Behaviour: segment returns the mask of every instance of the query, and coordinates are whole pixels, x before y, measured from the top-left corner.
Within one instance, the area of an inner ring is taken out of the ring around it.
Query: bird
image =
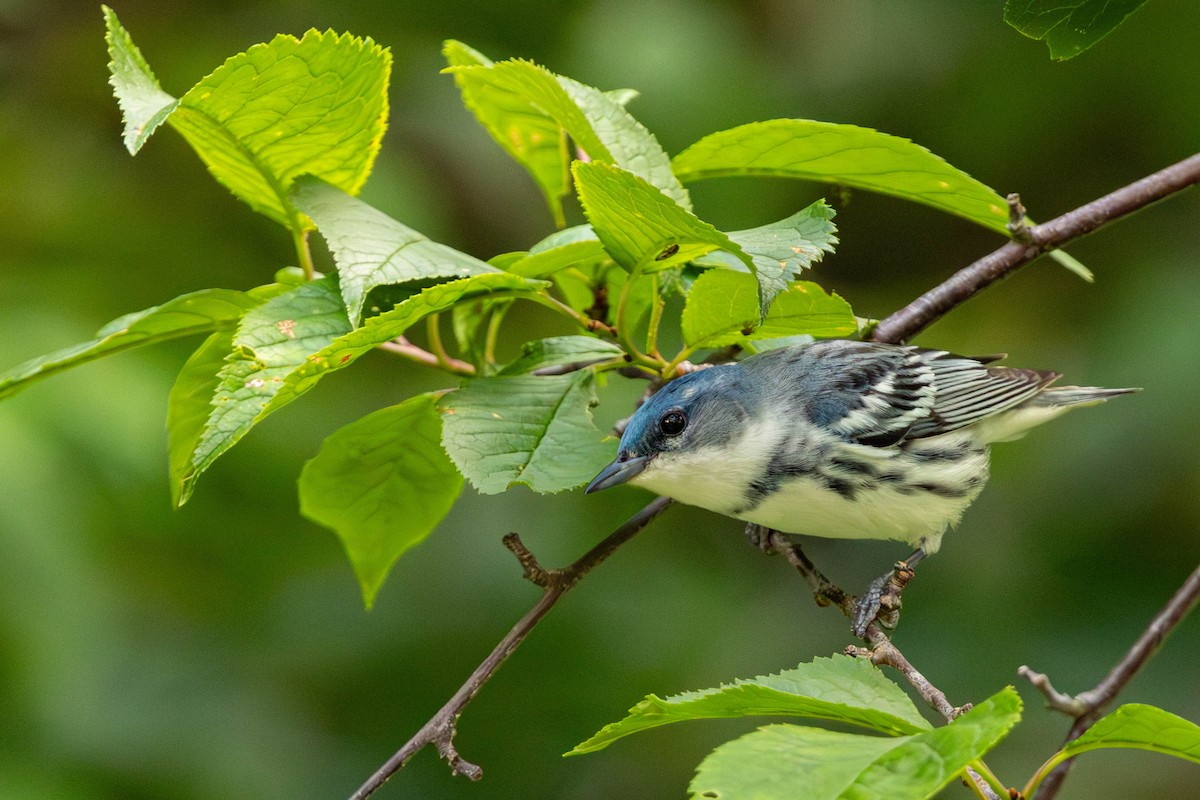
[[[989,445],[1011,440],[1077,406],[1092,405],[1139,389],[1052,385],[1061,373],[994,365],[1005,356],[966,357],[918,346],[833,339],[769,349],[737,362],[711,366],[681,376],[665,384],[636,410],[621,435],[617,456],[586,486],[589,493],[626,483],[754,525],[784,533],[836,538],[897,540],[917,548],[905,562],[909,566],[938,551],[943,537],[981,492],[989,476]]]

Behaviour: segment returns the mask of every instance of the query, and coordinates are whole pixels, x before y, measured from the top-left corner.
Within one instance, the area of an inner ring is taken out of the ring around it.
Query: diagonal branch
[[[515,533],[504,536],[504,544],[514,553],[524,569],[524,576],[544,590],[542,596],[531,610],[524,615],[495,647],[461,687],[425,725],[386,762],[351,796],[351,800],[363,800],[372,794],[424,747],[432,744],[449,764],[454,775],[464,775],[475,781],[482,777],[482,768],[461,757],[454,745],[457,718],[482,687],[529,634],[540,620],[583,576],[610,556],[671,504],[668,498],[658,498],[639,511],[607,537],[568,567],[557,569],[544,569]]]
[[[1064,745],[1076,739],[1089,729],[1099,717],[1101,712],[1132,679],[1157,651],[1171,632],[1200,601],[1200,566],[1198,566],[1152,620],[1131,648],[1093,689],[1071,697],[1055,690],[1046,676],[1023,665],[1018,672],[1046,696],[1049,706],[1074,717],[1074,722],[1065,740]],[[1050,800],[1056,796],[1075,759],[1068,759],[1053,770],[1042,783],[1037,794],[1038,800]]]
[[[873,339],[883,342],[902,342],[910,339],[929,325],[963,303],[988,286],[1049,251],[1088,234],[1108,223],[1200,182],[1200,152],[1050,221],[1020,231],[1020,241],[1011,241],[960,271],[947,280],[880,322],[874,330]]]

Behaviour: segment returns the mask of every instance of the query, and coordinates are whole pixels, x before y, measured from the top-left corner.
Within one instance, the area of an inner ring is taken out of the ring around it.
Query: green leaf
[[[341,291],[349,318],[353,323],[359,319],[366,296],[374,287],[423,280],[459,278],[498,271],[484,262],[432,240],[332,185],[318,179],[306,177],[296,182],[291,196],[295,205],[312,219],[327,242],[337,264]]]
[[[288,194],[294,180],[303,174],[312,174],[350,193],[356,193],[370,173],[386,124],[390,53],[367,39],[310,30],[300,39],[283,34],[234,56],[177,100],[162,92],[144,59],[110,10],[106,10],[113,85],[126,119],[125,142],[134,153],[164,118],[186,138],[216,179],[252,208],[296,232],[308,229],[311,223],[291,204]]]
[[[755,267],[749,256],[725,234],[696,216],[636,174],[608,164],[576,162],[573,169],[580,198],[592,227],[607,251],[617,263],[631,272],[666,269],[718,249],[726,250],[737,257],[752,271]]]
[[[720,746],[703,760],[689,786],[690,796],[723,800],[833,800],[876,759],[903,745],[908,737],[892,738],[867,736],[785,724],[772,724]]]
[[[533,281],[504,273],[487,273],[429,287],[405,300],[386,312],[368,318],[361,327],[337,337],[307,358],[303,364],[295,368],[284,377],[260,418],[291,402],[311,389],[327,374],[347,367],[374,347],[402,335],[414,324],[427,315],[447,310],[458,303],[480,298],[496,299],[528,296],[545,286],[545,282]]]
[[[576,487],[591,479],[612,458],[612,446],[595,426],[589,409],[596,404],[591,370],[583,370],[565,375],[543,377],[527,375],[484,378],[467,382],[464,387],[443,397],[440,404],[444,417],[443,443],[453,462],[481,494],[501,493],[515,484],[523,484],[540,493],[552,493]]]
[[[967,219],[1009,237],[1007,200],[994,190],[910,140],[857,126],[798,119],[779,119],[743,125],[706,136],[675,157],[671,163],[676,175],[684,182],[723,176],[759,176],[797,178],[859,188],[917,202]],[[1087,281],[1093,278],[1084,265],[1062,251],[1052,251],[1049,256]]]
[[[365,604],[369,609],[389,570],[402,553],[428,536],[453,505],[462,490],[463,480],[441,447],[441,421],[434,394],[425,394],[377,411],[339,429],[326,439],[317,455],[305,465],[298,481],[301,511],[308,518],[334,530],[343,543],[361,586]]]
[[[930,798],[956,778],[969,764],[982,756],[998,743],[1020,720],[1022,705],[1019,695],[1010,685],[947,725],[913,737],[900,746],[881,755],[839,796],[840,800],[897,800]]]
[[[569,157],[566,148],[566,138],[557,122],[534,107],[521,95],[480,77],[480,73],[455,70],[454,78],[462,94],[464,103],[497,143],[531,174],[545,198],[556,226],[561,227],[566,224],[562,204],[570,189],[567,168]],[[494,63],[481,53],[458,41],[448,40],[444,43],[443,54],[451,67],[491,67]]]
[[[1200,763],[1200,726],[1157,707],[1141,704],[1127,704],[1119,707],[1098,721],[1082,735],[1065,746],[1062,751],[1067,758],[1090,750],[1102,748],[1133,748],[1149,750]]]
[[[135,155],[147,139],[173,112],[179,100],[163,90],[153,72],[111,8],[101,5],[106,26],[106,40],[110,57],[110,81],[124,120],[124,143],[131,155]]]
[[[915,201],[965,218],[1006,235],[1009,216],[1006,200],[993,190],[910,140],[857,126],[798,119],[779,119],[747,124],[706,136],[675,157],[672,163],[676,173],[684,182],[713,177],[749,175],[798,178],[856,187]]]
[[[852,309],[839,295],[827,293],[814,282],[796,281],[775,298],[765,318],[760,319],[757,285],[749,274],[727,270],[708,270],[698,277],[687,297],[681,321],[685,345],[694,348],[715,348],[744,341],[802,335],[827,338],[853,335],[859,329]]]
[[[598,751],[620,738],[647,729],[685,720],[771,715],[783,715],[840,721],[895,735],[919,733],[931,727],[900,688],[866,660],[839,655],[829,658],[819,658],[778,674],[738,680],[717,688],[687,692],[665,698],[650,695],[633,707],[624,719],[610,724],[566,755],[574,755]]]
[[[752,797],[756,800],[868,800],[923,800],[934,796],[967,766],[995,745],[1019,719],[1021,702],[1010,686],[948,725],[919,734],[889,738],[842,733],[789,725],[770,725],[719,747],[701,764],[688,790],[695,796],[733,800]]]
[[[583,267],[595,264],[607,259],[607,253],[591,225],[581,225],[557,231],[531,247],[530,251],[503,267],[507,271],[527,277],[541,278],[570,267]]]
[[[522,345],[523,354],[500,371],[500,375],[516,375],[529,373],[547,367],[572,364],[586,364],[601,361],[609,361],[621,357],[626,353],[619,345],[592,336],[572,335],[539,339]]]
[[[556,75],[545,68],[524,60],[509,60],[486,66],[454,66],[447,70],[476,90],[474,99],[478,101],[482,86],[488,86],[488,97],[498,97],[500,92],[511,95],[495,105],[510,114],[518,102],[552,120],[585,152],[591,161],[612,163],[634,173],[662,191],[685,209],[691,209],[690,199],[686,190],[672,172],[669,158],[654,136],[625,110],[621,102],[623,96],[614,97],[566,77]],[[510,126],[502,135],[514,136]],[[558,204],[558,197],[547,196],[549,201]],[[565,172],[567,160],[557,166]]]
[[[1029,38],[1046,41],[1053,60],[1067,60],[1086,50],[1108,35],[1130,15],[1144,4],[1147,0],[1007,0],[1004,10],[1004,21]]]
[[[187,502],[198,476],[269,413],[268,406],[289,374],[307,364],[310,358],[337,337],[351,330],[337,285],[336,277],[332,276],[288,290],[245,314],[233,340],[233,349],[219,372],[217,388],[212,398],[210,412],[190,459],[190,466],[181,465],[174,471],[180,480],[179,503]]]
[[[760,315],[764,315],[776,295],[786,289],[790,281],[823,257],[824,253],[832,253],[837,242],[836,229],[831,220],[836,212],[823,201],[817,201],[799,212],[781,221],[751,229],[728,233],[729,238],[743,249],[753,260],[760,289]],[[742,263],[736,258],[723,251],[716,251],[695,260],[695,264],[744,270]]]
[[[233,349],[233,331],[223,331],[213,334],[190,356],[177,377],[169,394],[166,421],[168,436],[169,480],[173,506],[180,507],[190,496],[193,485],[187,478],[192,471],[192,458],[212,410],[211,400],[220,383],[220,371]]]
[[[87,362],[136,347],[234,327],[241,316],[259,302],[245,293],[226,289],[209,289],[183,295],[161,305],[123,316],[105,325],[93,340],[68,347],[26,362],[0,375],[0,399],[13,395],[34,382]]]

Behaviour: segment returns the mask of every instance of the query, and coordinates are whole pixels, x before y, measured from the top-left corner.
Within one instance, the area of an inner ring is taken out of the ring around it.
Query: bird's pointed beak
[[[586,488],[585,493],[591,493],[625,483],[642,472],[648,464],[649,459],[645,456],[620,456],[603,469]]]

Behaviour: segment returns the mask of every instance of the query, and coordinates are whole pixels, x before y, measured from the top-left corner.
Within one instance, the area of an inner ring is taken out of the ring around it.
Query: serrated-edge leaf
[[[725,176],[764,176],[803,179],[859,188],[915,202],[964,218],[1011,238],[1008,228],[1009,213],[1006,199],[985,184],[909,139],[858,126],[801,119],[777,119],[746,124],[705,136],[672,159],[672,167],[682,182]],[[1049,256],[1087,281],[1092,275],[1080,262],[1060,251],[1052,251]]]
[[[481,79],[480,75],[458,70],[452,73],[466,106],[496,142],[530,173],[544,196],[556,226],[565,225],[563,202],[570,190],[567,168],[566,138],[555,120],[534,107],[518,93]],[[447,40],[443,46],[443,56],[451,67],[492,67],[494,62],[476,50],[456,40]]]
[[[487,263],[433,240],[336,187],[314,177],[304,177],[295,184],[291,196],[296,206],[314,222],[329,246],[338,268],[340,287],[350,321],[358,322],[367,295],[376,287],[421,280],[452,279],[499,271]]]
[[[514,59],[486,65],[450,67],[447,71],[489,84],[516,94],[534,109],[555,121],[593,161],[613,163],[638,175],[690,210],[691,204],[687,191],[671,171],[670,159],[655,137],[625,109],[619,99],[567,77],[557,75],[546,68],[526,60]]]
[[[612,446],[593,423],[590,409],[596,402],[591,370],[582,370],[565,375],[551,376],[520,375],[475,379],[440,399],[440,407],[444,416],[443,445],[455,464],[479,492],[494,495],[520,483],[539,493],[553,493],[583,485],[612,457]]]
[[[185,479],[192,471],[192,455],[199,442],[212,409],[211,400],[220,382],[219,372],[233,349],[233,330],[212,333],[189,358],[176,378],[168,397],[166,424],[168,436],[169,481],[173,507],[181,507],[190,497],[194,483]]]
[[[434,394],[424,394],[374,412],[343,427],[327,437],[316,456],[306,463],[298,480],[301,514],[333,530],[342,542],[360,584],[366,606],[370,608],[389,571],[403,553],[426,538],[449,511],[462,491],[463,479],[441,447],[441,421]]]
[[[781,673],[742,679],[711,689],[687,692],[665,698],[649,695],[631,709],[624,719],[608,725],[567,754],[574,755],[600,750],[620,738],[642,730],[684,720],[766,715],[786,715],[840,721],[892,735],[914,734],[932,729],[904,692],[867,661],[843,656],[817,659]]]
[[[776,296],[766,316],[759,321],[757,286],[749,274],[725,270],[708,270],[697,278],[685,302],[681,323],[685,344],[693,348],[715,348],[746,341],[804,335],[825,338],[852,336],[858,329],[858,323],[849,304],[836,293],[828,293],[816,283],[794,280],[785,291]]]
[[[1200,727],[1188,720],[1154,706],[1132,703],[1120,706],[1098,721],[1082,735],[1064,746],[1063,752],[1068,757],[1097,748],[1133,748],[1151,750],[1200,764]]]
[[[232,328],[244,313],[259,304],[245,293],[227,289],[209,289],[186,294],[154,307],[125,315],[103,326],[94,340],[71,346],[30,360],[0,375],[0,399],[13,395],[37,381],[79,365],[132,348],[196,334],[208,333],[220,328]]]
[[[596,234],[614,260],[630,272],[665,269],[717,249],[736,255],[752,273],[756,268],[749,256],[725,234],[696,216],[638,175],[614,165],[597,162],[576,162],[573,166],[577,189],[586,214]]]
[[[191,469],[184,471],[180,493],[182,499],[189,497],[196,479],[269,413],[269,407],[286,376],[308,362],[312,356],[339,336],[351,330],[334,275],[286,291],[247,313],[242,319],[233,340],[233,347],[219,373],[217,389],[212,398],[210,412],[191,458]]]
[[[931,797],[960,775],[961,771],[996,745],[1020,720],[1023,702],[1010,685],[947,725],[913,737],[901,745],[881,755],[839,795],[839,800],[917,800]]]
[[[186,93],[168,120],[190,143],[214,177],[253,209],[294,230],[306,230],[312,225],[290,202],[289,191],[296,177],[310,173],[354,195],[365,182],[379,149],[387,119],[387,89],[391,63],[390,52],[368,39],[312,29],[299,38],[283,33],[230,58]]]
[[[101,5],[106,27],[106,39],[110,60],[108,67],[110,72],[109,80],[122,113],[124,124],[123,141],[130,154],[135,155],[150,136],[173,112],[180,100],[163,90],[152,70],[113,10],[106,5]]]
[[[672,165],[682,182],[722,176],[749,175],[799,178],[860,188],[918,202],[968,219],[1006,235],[1009,216],[1006,200],[989,187],[909,139],[858,126],[799,119],[779,119],[742,125],[705,136],[673,159]]]
[[[719,746],[703,760],[688,787],[691,797],[726,800],[835,800],[845,788],[875,760],[910,741],[913,737],[888,737],[868,736],[788,724],[771,724]]]

